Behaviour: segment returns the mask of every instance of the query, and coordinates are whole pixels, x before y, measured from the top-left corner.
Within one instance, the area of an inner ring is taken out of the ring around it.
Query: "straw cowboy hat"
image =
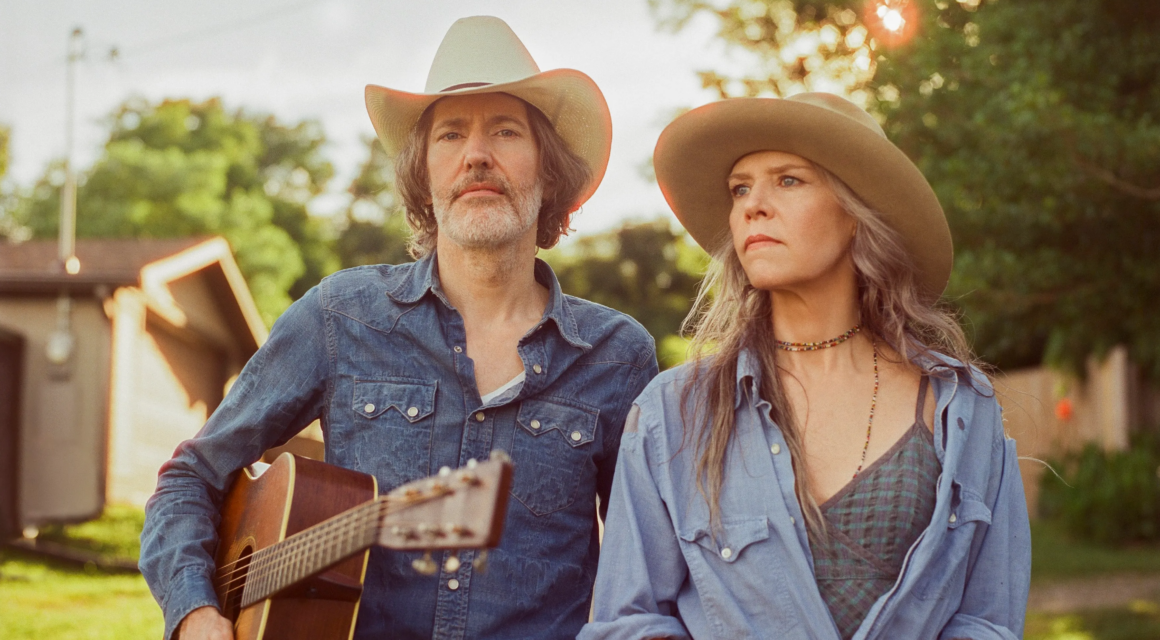
[[[925,299],[937,299],[946,287],[952,267],[953,247],[950,232],[940,203],[926,179],[904,153],[888,140],[872,115],[841,97],[824,93],[804,93],[785,99],[751,98],[729,99],[702,106],[678,117],[664,129],[653,152],[656,177],[668,204],[693,238],[709,252],[716,250],[730,237],[728,220],[732,204],[726,181],[735,163],[745,155],[764,150],[787,152],[810,160],[836,175],[898,232],[918,272],[918,280]]]
[[[439,99],[448,96],[500,92],[517,97],[538,108],[548,119],[571,150],[586,162],[591,171],[591,180],[575,204],[577,208],[591,196],[605,175],[611,146],[611,117],[603,95],[592,79],[583,73],[570,69],[559,69],[542,72],[518,37],[504,21],[488,15],[459,19],[448,30],[434,58],[423,93],[411,93],[368,84],[364,95],[368,112],[379,139],[390,156],[396,156],[425,109]]]

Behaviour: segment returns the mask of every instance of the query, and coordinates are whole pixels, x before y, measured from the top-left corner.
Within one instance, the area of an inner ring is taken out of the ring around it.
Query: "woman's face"
[[[751,284],[758,289],[769,290],[799,288],[829,278],[853,275],[853,265],[849,257],[849,249],[856,223],[842,208],[816,168],[804,158],[784,152],[762,151],[745,156],[736,162],[728,179],[728,185],[732,198],[730,225],[734,247]]]

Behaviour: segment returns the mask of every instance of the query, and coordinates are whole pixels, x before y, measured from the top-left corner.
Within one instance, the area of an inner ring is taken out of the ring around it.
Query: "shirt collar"
[[[536,257],[534,269],[535,280],[549,289],[549,303],[541,321],[533,331],[537,330],[549,320],[553,322],[561,336],[568,343],[585,351],[589,350],[593,347],[580,336],[575,318],[556,277],[550,266]],[[392,299],[401,304],[413,304],[420,300],[427,292],[431,292],[449,307],[451,306],[441,288],[438,273],[436,252],[433,252],[412,264],[395,286],[387,292]]]

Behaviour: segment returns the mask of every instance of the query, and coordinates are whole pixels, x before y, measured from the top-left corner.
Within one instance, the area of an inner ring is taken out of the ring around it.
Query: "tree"
[[[220,234],[230,243],[265,321],[269,324],[298,296],[337,266],[325,225],[307,213],[306,203],[322,190],[334,171],[320,153],[326,137],[315,122],[282,125],[273,116],[226,111],[216,98],[201,103],[171,99],[155,104],[140,100],[127,101],[109,118],[110,136],[97,163],[79,178],[77,236],[158,238]],[[17,216],[38,238],[57,235],[61,164],[54,163],[18,207]]]
[[[622,311],[639,321],[657,341],[662,368],[682,361],[684,344],[677,336],[681,323],[691,306],[708,260],[706,254],[688,240],[683,232],[674,232],[667,220],[656,220],[651,222],[629,223],[608,232],[580,237],[563,247],[544,252],[543,258],[553,266],[564,292]]]
[[[367,158],[348,190],[352,198],[350,206],[344,213],[335,246],[335,250],[343,268],[371,264],[398,264],[412,260],[407,250],[409,230],[394,183],[394,165],[376,139],[368,138],[363,141],[367,147]]]
[[[881,0],[877,3],[900,11],[905,23],[897,35],[883,28],[875,7],[851,0],[744,0],[717,7],[687,0],[653,0],[659,11],[668,10],[678,20],[699,12],[714,12],[726,40],[781,62],[802,60],[801,64],[759,69],[756,79],[723,79],[722,93],[735,92],[738,86],[778,95],[786,86],[818,88],[811,71],[859,57],[858,28],[867,33],[870,76],[851,78],[845,89],[882,117],[887,135],[917,163],[933,186],[946,211],[956,243],[956,266],[947,295],[962,309],[980,355],[1004,368],[1046,362],[1081,372],[1084,361],[1122,343],[1153,378],[1160,378],[1160,272],[1154,258],[1160,248],[1160,81],[1160,4],[1113,0]],[[785,54],[787,45],[830,29],[838,36],[816,37],[817,50],[798,45],[803,57]]]

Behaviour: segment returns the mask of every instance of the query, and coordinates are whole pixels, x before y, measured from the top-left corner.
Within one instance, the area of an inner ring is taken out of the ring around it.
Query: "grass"
[[[161,612],[140,575],[103,573],[92,565],[81,567],[68,563],[59,563],[21,552],[0,550],[0,638],[7,640],[155,640],[163,635],[163,620]],[[135,507],[109,506],[100,519],[76,525],[53,525],[41,529],[40,539],[89,553],[103,560],[136,560],[139,554],[139,535],[144,518],[143,511]]]
[[[1160,546],[1155,545],[1147,546],[1143,545],[1117,548],[1076,540],[1068,536],[1058,524],[1041,520],[1032,523],[1032,583],[1080,578],[1117,573],[1160,573]],[[1160,632],[1153,637],[1160,638]]]
[[[1140,600],[1132,603],[1128,607],[1087,611],[1061,615],[1032,612],[1027,617],[1024,640],[1153,640],[1160,637],[1160,606],[1155,602]]]

